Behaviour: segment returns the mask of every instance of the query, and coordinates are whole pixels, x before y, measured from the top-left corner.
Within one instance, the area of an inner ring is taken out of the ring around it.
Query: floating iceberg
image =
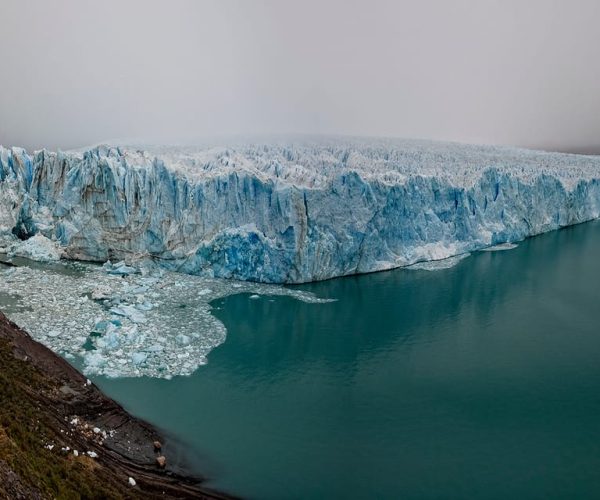
[[[113,270],[123,275],[136,260],[189,274],[273,283],[298,283],[410,265],[425,260],[437,260],[524,238],[600,217],[600,158],[499,147],[485,147],[418,141],[362,139],[304,139],[207,148],[147,148],[98,146],[83,152],[38,152],[32,155],[20,148],[0,149],[0,233],[8,242],[0,245],[8,248],[39,234],[56,244],[66,258],[99,262],[126,261]]]

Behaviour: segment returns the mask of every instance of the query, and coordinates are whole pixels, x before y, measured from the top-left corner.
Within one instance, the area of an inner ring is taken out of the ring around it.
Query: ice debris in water
[[[135,377],[144,376],[168,378],[177,375],[189,375],[206,362],[207,354],[226,339],[226,330],[223,324],[211,314],[210,301],[236,293],[267,296],[284,295],[312,303],[328,302],[309,293],[276,285],[268,285],[200,277],[163,271],[143,272],[122,264],[99,266],[72,263],[66,264],[42,265],[0,268],[0,304],[11,319],[31,334],[33,338],[66,357],[76,359],[75,364],[80,363],[85,374],[112,377]],[[13,299],[2,304],[3,296]]]
[[[434,271],[452,268],[456,265],[462,260],[470,256],[470,253],[460,255],[440,260],[422,262],[406,267],[406,269],[411,270],[419,270]]]
[[[123,275],[137,274],[139,271],[138,269],[128,265],[123,261],[113,264],[109,260],[103,265],[103,269],[110,274]]]
[[[483,249],[483,251],[493,252],[498,251],[504,251],[513,249],[518,247],[518,244],[512,243],[504,243],[496,245]]]

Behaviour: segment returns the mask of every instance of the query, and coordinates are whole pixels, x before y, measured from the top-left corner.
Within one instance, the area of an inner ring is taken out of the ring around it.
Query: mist
[[[160,143],[188,142],[214,136],[272,134],[321,134],[410,137],[476,143],[507,144],[555,150],[590,152],[600,151],[600,101],[598,97],[600,30],[600,2],[589,0],[566,2],[540,0],[368,1],[172,1],[2,0],[0,40],[0,144],[36,148],[66,149],[113,140],[150,141]]]

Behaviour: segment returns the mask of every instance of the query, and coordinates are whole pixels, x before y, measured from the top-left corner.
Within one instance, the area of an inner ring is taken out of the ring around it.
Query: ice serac
[[[38,152],[31,155],[21,149],[0,149],[0,230],[6,248],[19,247],[19,242],[38,234],[54,242],[63,257],[91,261],[151,259],[167,269],[193,274],[264,282],[297,283],[398,267],[452,256],[499,244],[519,241],[529,236],[600,217],[600,158],[540,152],[512,148],[471,146],[419,141],[350,139],[303,139],[222,147],[190,148],[137,148],[99,146],[83,152]]]

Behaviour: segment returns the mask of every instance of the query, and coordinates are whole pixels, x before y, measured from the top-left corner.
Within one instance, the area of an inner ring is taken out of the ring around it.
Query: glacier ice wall
[[[156,148],[144,151],[133,148],[100,146],[81,152],[27,152],[18,148],[0,148],[0,232],[6,245],[38,234],[55,241],[64,257],[91,261],[151,259],[166,269],[207,276],[276,283],[297,283],[398,267],[452,256],[499,244],[519,241],[526,237],[600,217],[600,158],[539,152],[509,148],[393,140],[331,139],[204,148]]]

